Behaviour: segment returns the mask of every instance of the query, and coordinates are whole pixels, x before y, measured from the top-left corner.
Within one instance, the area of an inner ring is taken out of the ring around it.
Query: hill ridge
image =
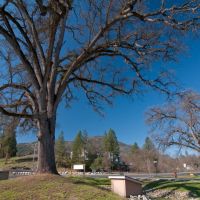
[[[35,147],[36,141],[28,143],[21,143],[17,144],[17,155],[20,156],[30,155],[34,153],[34,149]],[[98,150],[102,147],[103,141],[103,136],[88,136],[88,140],[89,140],[91,145],[93,146]],[[120,141],[118,141],[120,148],[120,154],[128,153],[126,152],[131,150],[131,145],[125,143]],[[73,141],[67,140],[65,142],[66,150],[71,152],[72,148]]]

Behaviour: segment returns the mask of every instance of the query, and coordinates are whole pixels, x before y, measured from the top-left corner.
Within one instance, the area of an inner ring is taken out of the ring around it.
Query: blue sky
[[[73,103],[71,108],[65,108],[64,103],[61,104],[58,111],[57,119],[57,123],[56,136],[63,130],[64,134],[66,140],[73,140],[73,139],[79,130],[86,130],[89,136],[103,135],[106,131],[110,128],[114,129],[116,133],[119,140],[123,142],[128,144],[132,144],[136,142],[140,145],[142,145],[146,136],[148,135],[149,129],[146,125],[144,121],[144,114],[147,109],[152,106],[163,102],[165,98],[160,94],[159,94],[150,90],[147,93],[134,98],[133,101],[126,97],[117,97],[114,101],[114,105],[111,107],[105,106],[105,116],[101,117],[98,113],[94,112],[91,106],[89,106],[85,98],[80,98],[82,99]],[[176,63],[165,63],[165,65],[169,65],[173,70],[174,68],[177,81],[185,88],[193,89],[200,92],[200,82],[199,78],[200,74],[200,51],[199,53],[200,40],[196,39],[188,40],[188,48],[187,52],[179,57],[179,61]],[[18,135],[17,139],[18,143],[35,141],[36,139],[35,135],[31,133],[27,135]]]

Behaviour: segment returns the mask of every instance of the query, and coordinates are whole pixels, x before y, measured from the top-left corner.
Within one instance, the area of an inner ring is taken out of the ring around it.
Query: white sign
[[[84,165],[82,164],[75,164],[77,165],[73,165],[73,169],[76,170],[84,170]]]

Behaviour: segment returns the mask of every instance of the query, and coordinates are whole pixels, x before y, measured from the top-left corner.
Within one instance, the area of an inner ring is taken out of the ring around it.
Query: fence
[[[25,170],[21,169],[23,170],[10,170],[9,173],[9,178],[14,178],[20,176],[26,176],[33,175],[36,173],[34,171],[30,170]]]

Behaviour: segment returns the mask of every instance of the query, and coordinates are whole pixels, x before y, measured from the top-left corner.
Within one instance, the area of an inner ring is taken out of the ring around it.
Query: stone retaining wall
[[[9,171],[0,171],[0,180],[4,180],[8,179],[9,175]]]

